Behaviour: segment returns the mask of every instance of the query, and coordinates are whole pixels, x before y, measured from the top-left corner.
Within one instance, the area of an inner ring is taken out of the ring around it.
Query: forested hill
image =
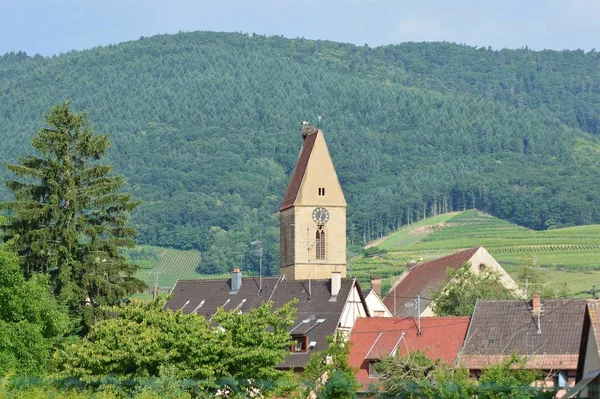
[[[203,250],[203,272],[223,272],[234,263],[253,265],[258,261],[249,250],[249,243],[262,235],[265,246],[265,262],[273,273],[278,266],[278,208],[300,146],[300,122],[324,117],[323,128],[349,204],[349,237],[354,244],[382,235],[406,222],[444,211],[475,207],[534,229],[600,222],[600,56],[597,52],[508,50],[495,51],[445,43],[414,43],[373,48],[321,41],[220,33],[197,32],[160,36],[48,58],[13,52],[0,57],[0,160],[11,161],[30,151],[29,140],[43,125],[42,115],[53,105],[71,98],[74,109],[88,112],[97,132],[108,133],[113,143],[109,161],[128,178],[128,190],[145,203],[132,215],[142,243]]]

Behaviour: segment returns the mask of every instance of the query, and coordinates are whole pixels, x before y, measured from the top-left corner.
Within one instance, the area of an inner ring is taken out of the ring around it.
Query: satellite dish
[[[414,307],[415,305],[415,303],[411,301],[412,302],[405,302],[405,307],[410,308]]]

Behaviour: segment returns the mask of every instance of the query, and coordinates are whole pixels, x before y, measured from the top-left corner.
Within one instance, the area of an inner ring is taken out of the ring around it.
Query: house
[[[573,389],[569,391],[566,397],[591,398],[596,397],[600,397],[600,300],[588,300],[586,308],[581,339],[579,360],[576,379],[577,383]]]
[[[471,270],[475,273],[485,270],[492,270],[499,273],[501,284],[510,289],[517,289],[516,283],[484,247],[478,247],[458,252],[444,257],[423,263],[410,266],[398,279],[392,286],[383,301],[391,314],[397,317],[415,317],[420,307],[422,317],[434,316],[430,298],[433,292],[441,289],[450,281],[447,273],[448,269],[456,270],[466,263],[471,264]],[[420,304],[416,303],[420,294]]]
[[[378,374],[375,368],[376,364],[384,357],[399,354],[405,355],[409,352],[419,350],[426,353],[431,359],[439,359],[451,365],[455,363],[465,338],[469,323],[469,317],[434,317],[417,319],[409,318],[395,318],[373,317],[358,319],[350,336],[351,343],[349,361],[350,365],[358,369],[356,376],[362,387],[361,392],[373,392],[379,382]]]
[[[295,298],[298,300],[295,320],[290,329],[290,334],[294,342],[290,349],[290,354],[278,368],[287,369],[302,370],[312,354],[327,347],[326,337],[341,330],[349,335],[357,318],[368,316],[367,305],[358,281],[350,278],[341,278],[341,273],[335,271],[330,279],[288,281],[283,276],[275,277],[242,277],[242,271],[235,269],[230,279],[210,280],[178,280],[172,291],[170,300],[165,304],[165,308],[175,311],[179,310],[186,314],[196,314],[210,319],[220,307],[229,311],[246,312],[266,302],[272,302],[277,309]]]
[[[562,299],[540,300],[539,296],[535,295],[531,301],[519,300],[480,300],[476,303],[460,360],[460,364],[469,369],[472,376],[478,377],[482,369],[499,363],[515,354],[524,358],[526,368],[541,370],[545,378],[539,383],[549,387],[567,388],[574,385],[576,376],[586,305],[586,300]]]
[[[378,276],[371,276],[371,289],[365,297],[368,309],[370,314],[374,317],[392,317],[391,313],[385,305],[381,296],[381,278]]]

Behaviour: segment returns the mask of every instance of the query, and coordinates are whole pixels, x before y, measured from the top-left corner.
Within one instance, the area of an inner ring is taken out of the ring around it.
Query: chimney
[[[331,295],[333,296],[337,296],[340,290],[341,286],[341,272],[337,271],[333,271],[331,277]]]
[[[533,295],[532,302],[532,313],[537,314],[539,314],[541,309],[541,307],[540,298],[538,293],[536,293]]]
[[[381,282],[381,277],[377,276],[371,276],[371,288],[380,298],[381,296],[381,286],[382,280]]]
[[[237,291],[241,288],[242,282],[242,274],[240,269],[239,268],[235,268],[231,274],[231,290],[233,291]]]

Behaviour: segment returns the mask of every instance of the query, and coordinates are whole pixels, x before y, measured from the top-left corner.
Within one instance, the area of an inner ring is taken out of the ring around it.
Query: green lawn
[[[440,215],[402,228],[378,243],[376,246],[389,252],[372,258],[366,258],[361,255],[349,259],[349,274],[360,279],[364,289],[369,287],[369,276],[376,274],[384,277],[384,289],[404,270],[408,261],[434,259],[460,250],[479,246],[483,246],[514,276],[518,267],[524,260],[533,256],[537,259],[551,285],[558,287],[566,283],[570,293],[575,294],[589,290],[595,283],[600,289],[600,225],[581,226],[541,231],[531,230],[474,210],[468,210],[463,212]]]

